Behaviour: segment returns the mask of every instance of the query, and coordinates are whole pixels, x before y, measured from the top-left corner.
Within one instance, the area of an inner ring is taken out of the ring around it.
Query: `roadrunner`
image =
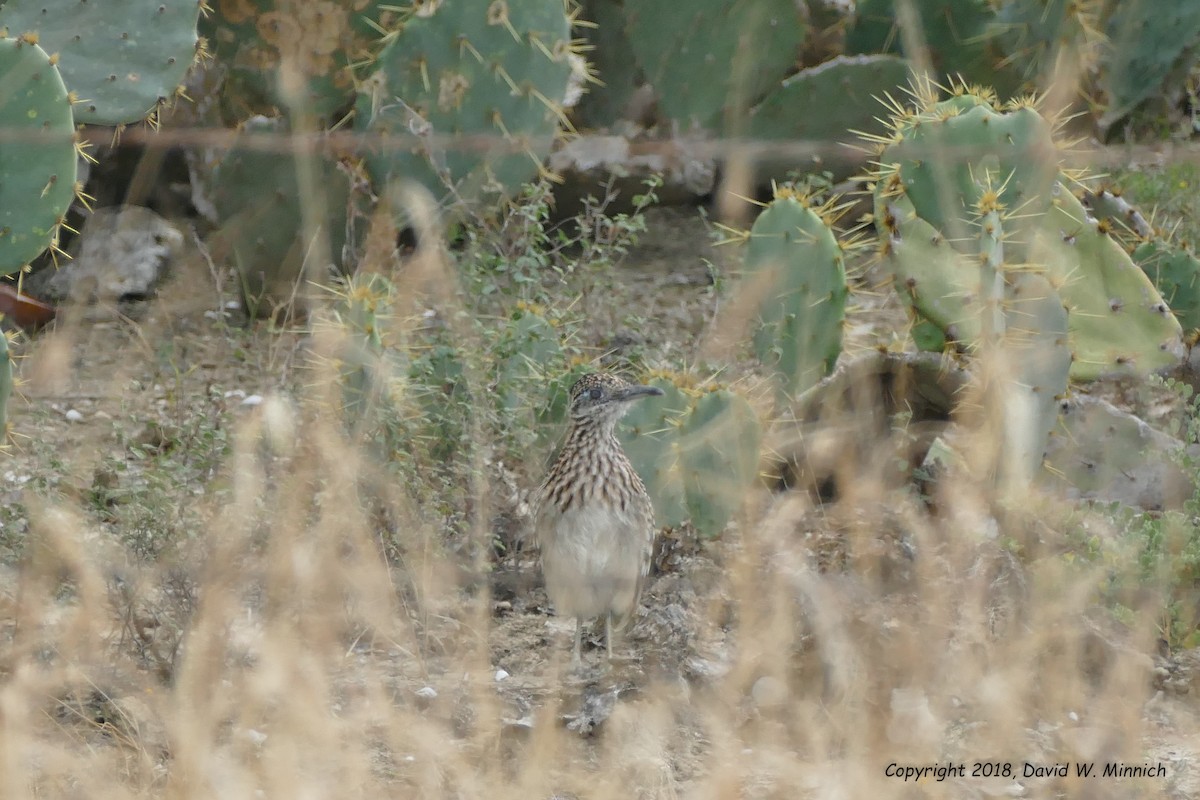
[[[622,628],[637,611],[640,593],[650,566],[655,531],[652,505],[643,483],[626,456],[615,434],[616,424],[635,400],[664,393],[651,386],[633,385],[613,375],[601,373],[583,376],[570,389],[569,426],[562,448],[536,495],[534,521],[547,593],[558,615],[576,618],[573,663],[580,663],[583,621],[604,616],[607,654],[611,659],[613,627]]]

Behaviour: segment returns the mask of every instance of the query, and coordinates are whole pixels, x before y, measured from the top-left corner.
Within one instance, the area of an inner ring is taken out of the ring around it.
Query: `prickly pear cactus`
[[[1132,250],[1131,257],[1152,281],[1183,328],[1188,332],[1200,329],[1200,260],[1189,249],[1174,244],[1164,239],[1155,238],[1140,243]]]
[[[992,0],[996,11],[991,34],[992,44],[1001,47],[1005,54],[1004,63],[1020,73],[1029,89],[1045,91],[1061,70],[1072,79],[1092,68],[1100,57],[1104,39],[1100,19],[1103,13],[1104,0]]]
[[[44,49],[59,56],[57,67],[77,102],[73,109],[76,123],[115,125],[140,121],[155,113],[160,106],[173,100],[199,50],[197,23],[203,3],[196,0],[107,0],[100,2],[82,0],[7,0],[0,9],[0,27],[13,35],[33,32]]]
[[[236,122],[257,114],[270,114],[277,108],[293,113],[305,112],[327,121],[354,104],[355,86],[352,65],[368,59],[382,32],[394,27],[400,15],[394,4],[372,0],[222,0],[214,3],[213,13],[201,21],[201,32],[207,37],[216,59],[229,73],[221,94],[226,117]],[[290,84],[284,71],[290,71],[294,82]]]
[[[756,357],[774,371],[780,397],[789,397],[814,385],[832,370],[841,351],[847,289],[842,249],[830,227],[834,210],[833,201],[815,207],[807,196],[788,190],[778,190],[776,198],[759,216],[750,230],[743,271],[749,285],[761,284],[763,302],[759,311],[759,326],[753,338]]]
[[[747,123],[746,136],[756,139],[840,141],[848,130],[868,130],[878,127],[878,97],[897,94],[908,81],[909,65],[904,59],[888,55],[865,55],[861,56],[840,56],[786,78],[753,109]],[[795,158],[789,161],[768,157],[759,162],[758,168],[765,174],[784,174],[800,166]],[[822,159],[825,167],[836,170],[842,158],[834,151]],[[847,147],[844,160],[858,162],[858,154]],[[810,113],[813,108],[823,109],[821,114]]]
[[[920,313],[920,319],[914,320],[913,337],[921,350],[941,351],[948,340],[962,342],[975,340],[979,333],[979,317],[968,310],[966,301],[977,286],[971,271],[960,268],[960,255],[946,240],[944,235],[917,215],[910,200],[903,193],[892,196],[877,194],[875,220],[881,236],[880,255],[894,276],[896,291],[911,309]]]
[[[30,39],[0,38],[0,126],[9,138],[0,149],[0,275],[15,273],[49,246],[56,246],[59,228],[75,194],[77,165],[74,122],[68,92],[50,56]]]
[[[418,181],[443,202],[483,202],[511,192],[540,173],[543,161],[559,133],[572,75],[571,22],[562,2],[555,0],[494,0],[487,2],[450,1],[426,4],[400,28],[376,56],[373,70],[360,82],[355,119],[356,130],[386,138],[366,157],[367,168],[376,187],[385,195],[392,184],[406,180]]]
[[[717,390],[704,395],[698,399],[679,429],[678,453],[683,485],[689,515],[694,526],[702,536],[719,535],[742,506],[749,488],[756,479],[759,463],[761,431],[757,416],[745,398],[728,390]]]
[[[1150,239],[1155,237],[1156,233],[1150,221],[1117,190],[1110,187],[1102,187],[1094,191],[1088,191],[1084,193],[1083,199],[1090,212],[1098,219],[1107,220],[1115,224],[1114,232],[1120,235],[1124,233],[1142,239]]]
[[[688,518],[688,510],[679,463],[679,429],[691,406],[692,400],[670,377],[660,376],[650,380],[647,384],[663,390],[663,396],[644,398],[634,405],[622,421],[618,434],[626,454],[645,484],[652,501],[658,526],[678,526]]]
[[[1089,212],[1100,221],[1099,231],[1106,231],[1117,240],[1154,284],[1186,332],[1200,329],[1200,261],[1185,243],[1176,242],[1171,234],[1155,226],[1114,187],[1084,193],[1083,199]]]
[[[630,102],[642,81],[638,64],[630,55],[629,39],[625,29],[625,11],[620,0],[584,0],[582,17],[594,26],[583,27],[580,32],[589,47],[588,59],[600,82],[590,86],[581,98],[574,117],[581,128],[598,129],[608,127],[626,115]]]
[[[1008,209],[1022,208],[1028,213],[1036,213],[1046,206],[1045,196],[1055,174],[1057,153],[1049,124],[1033,107],[1020,106],[1002,112],[983,99],[968,94],[933,104],[928,111],[903,121],[902,138],[884,149],[881,162],[899,165],[899,183],[920,217],[944,233],[962,234],[952,228],[960,225],[965,213],[974,207],[987,187],[995,186],[1001,203]],[[953,242],[962,241],[961,235],[954,235]]]
[[[882,139],[876,180],[876,227],[884,241],[881,252],[895,274],[897,288],[919,313],[961,346],[971,347],[982,332],[977,323],[982,284],[993,285],[997,267],[1008,276],[1019,270],[1043,274],[1068,310],[1073,379],[1088,380],[1113,372],[1147,372],[1176,362],[1183,352],[1181,330],[1154,287],[1063,185],[1069,178],[1060,174],[1049,125],[1028,102],[1016,102],[1000,108],[989,94],[955,86],[956,96],[939,102],[934,95],[917,90],[918,108],[897,110],[892,119],[892,136]],[[1002,262],[991,259],[999,242],[978,241],[970,232],[993,227],[979,201],[990,193],[1003,210],[1006,255]]]
[[[1105,28],[1108,35],[1107,63],[1100,83],[1107,97],[1108,107],[1099,122],[1105,129],[1124,117],[1141,102],[1159,93],[1173,71],[1185,74],[1190,53],[1193,61],[1197,43],[1200,39],[1200,4],[1186,0],[1182,2],[1139,3],[1135,2],[1114,3]]]
[[[215,249],[232,260],[240,276],[247,309],[253,313],[270,314],[294,299],[301,284],[301,273],[306,264],[313,263],[322,275],[329,264],[339,264],[345,236],[349,184],[330,156],[318,151],[311,164],[315,185],[301,191],[299,158],[288,150],[287,125],[280,120],[261,118],[250,119],[243,127],[244,133],[276,136],[277,149],[234,148],[224,154],[212,173],[210,192],[221,225],[212,240]],[[305,231],[301,199],[311,205],[319,201],[323,207],[313,220],[325,229],[318,231]],[[325,242],[324,253],[313,250],[314,242]]]
[[[1041,217],[1031,250],[1032,261],[1043,266],[1052,285],[1059,291],[1069,312],[1070,338],[1074,361],[1070,372],[1076,380],[1090,380],[1112,373],[1144,373],[1176,364],[1184,355],[1181,326],[1146,274],[1134,264],[1127,252],[1091,217],[1076,196],[1060,183],[1054,186],[1050,210]]]
[[[543,383],[549,375],[562,371],[560,365],[565,359],[558,330],[537,308],[523,307],[517,309],[500,335],[496,351],[498,363],[496,384],[501,390],[496,399],[504,410],[512,412],[526,404],[530,382]]]
[[[989,81],[1006,95],[1017,89],[1021,82],[1018,64],[1016,70],[1003,63],[1005,56],[1000,44],[992,34],[994,15],[988,0],[913,0],[911,6],[917,15],[924,45],[938,75],[958,75],[969,82]],[[904,41],[900,33],[894,0],[858,0],[855,17],[847,33],[845,49],[846,54],[904,53]]]
[[[646,0],[626,0],[627,31],[632,51],[658,95],[660,111],[686,129],[692,127],[719,129],[724,111],[749,108],[791,71],[806,35],[807,25],[803,4],[788,0],[694,0],[685,4]]]
[[[1002,347],[1007,367],[1002,435],[1004,444],[1001,465],[1001,477],[1013,486],[1026,486],[1040,471],[1046,444],[1058,418],[1060,401],[1067,391],[1072,363],[1067,312],[1060,297],[1044,276],[1031,272],[1010,273],[1004,319],[1005,331]]]

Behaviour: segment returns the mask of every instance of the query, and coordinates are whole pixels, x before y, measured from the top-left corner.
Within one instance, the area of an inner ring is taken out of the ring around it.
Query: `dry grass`
[[[1116,566],[1077,558],[1079,532],[1117,542],[1123,534],[1107,513],[1070,507],[1040,495],[998,498],[969,482],[943,482],[930,502],[890,480],[884,466],[904,444],[846,424],[837,499],[818,505],[806,494],[755,488],[725,536],[709,542],[672,530],[624,658],[610,667],[593,651],[581,675],[569,671],[569,628],[550,617],[527,552],[491,559],[494,520],[515,508],[485,457],[496,446],[477,425],[473,476],[451,537],[444,519],[342,425],[332,371],[307,368],[339,350],[330,337],[229,328],[204,316],[226,299],[201,268],[170,288],[141,325],[62,326],[33,342],[23,367],[31,401],[13,413],[22,445],[5,479],[0,592],[0,796],[13,798],[272,797],[536,798],[1193,797],[1200,795],[1200,680],[1192,678],[1192,695],[1163,692],[1158,653],[1163,596],[1151,587],[1121,594],[1119,623],[1108,602]],[[739,334],[710,323],[712,298],[698,292],[653,314],[678,314],[677,340],[657,344],[675,355],[703,352],[688,327],[700,321],[709,340],[737,341]],[[454,268],[442,255],[416,265],[424,279],[403,287],[405,308],[454,303]],[[1123,779],[1097,777],[1112,762],[1165,765],[1166,777]],[[892,768],[963,765],[964,774],[904,781]],[[577,313],[602,330],[622,315],[602,299]],[[389,460],[428,467],[431,443],[416,441]],[[1064,776],[1028,777],[1026,765],[1068,765]],[[74,427],[60,416],[69,407],[84,408],[88,422]],[[881,303],[872,302],[852,324],[869,329]],[[259,406],[239,406],[235,389],[266,396]],[[515,470],[528,486],[540,453]],[[1077,765],[1094,765],[1093,778],[1077,777]],[[120,471],[113,492],[104,465]]]
[[[273,391],[260,406],[219,412],[230,447],[212,478],[165,499],[195,505],[194,530],[151,560],[132,554],[119,529],[71,491],[26,491],[23,552],[0,596],[0,771],[6,796],[86,796],[721,797],[1002,796],[1022,783],[1024,797],[1187,796],[1197,787],[1194,703],[1154,695],[1153,662],[1160,597],[1129,598],[1130,625],[1119,626],[1099,600],[1110,572],[1065,558],[1071,529],[1106,520],[1045,501],[1000,504],[966,484],[943,487],[933,515],[915,495],[888,484],[878,466],[894,444],[848,433],[842,490],[835,503],[814,507],[803,493],[752,493],[736,525],[719,541],[699,543],[677,533],[622,662],[609,669],[595,652],[581,676],[567,670],[568,630],[548,616],[528,556],[494,566],[473,554],[486,553],[497,492],[476,493],[466,529],[475,546],[449,548],[446,535],[345,431],[325,385],[306,372],[303,397]],[[220,346],[258,347],[242,376],[270,364],[282,386],[287,337],[196,331],[195,312],[153,330],[183,354]],[[1166,763],[1169,777],[1126,781],[1074,778],[1075,763],[1143,762]],[[101,415],[87,436],[59,454],[67,468],[85,477],[111,439]],[[886,775],[887,767],[965,763],[967,777],[913,784]],[[1071,777],[1025,779],[1024,763],[1070,765]],[[1011,765],[1011,776],[971,777],[975,763]],[[25,366],[52,349],[62,329],[38,342]],[[190,375],[173,390],[185,396],[206,382]],[[207,405],[194,397],[179,412],[185,419]],[[123,328],[100,328],[112,345],[126,337]],[[142,376],[108,374],[116,388]],[[517,570],[516,593],[500,578]]]

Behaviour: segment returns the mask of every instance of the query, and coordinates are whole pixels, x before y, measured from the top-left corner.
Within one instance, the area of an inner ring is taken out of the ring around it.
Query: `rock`
[[[148,296],[162,279],[165,271],[182,250],[184,236],[176,227],[149,209],[137,206],[100,208],[86,220],[80,235],[81,247],[75,258],[51,273],[40,292],[49,299],[60,300],[68,298],[114,302],[123,298]]]
[[[588,135],[584,134],[568,141],[549,157],[549,169],[563,179],[563,184],[554,190],[559,213],[571,213],[561,208],[574,209],[587,196],[603,197],[610,185],[628,205],[632,197],[644,191],[644,181],[655,175],[661,175],[664,184],[656,191],[661,205],[688,204],[712,192],[715,186],[716,168],[714,159],[699,150],[695,144],[684,140],[635,140],[619,135]]]

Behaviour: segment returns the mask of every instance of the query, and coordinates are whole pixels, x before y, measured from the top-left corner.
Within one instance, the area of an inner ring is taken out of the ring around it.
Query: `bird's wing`
[[[653,507],[649,500],[645,497],[644,502],[639,503],[638,514],[640,527],[645,532],[642,542],[642,550],[639,561],[639,573],[635,587],[634,598],[630,610],[619,619],[614,621],[617,630],[624,632],[629,629],[640,608],[640,599],[647,581],[652,562],[654,545],[658,534]]]

